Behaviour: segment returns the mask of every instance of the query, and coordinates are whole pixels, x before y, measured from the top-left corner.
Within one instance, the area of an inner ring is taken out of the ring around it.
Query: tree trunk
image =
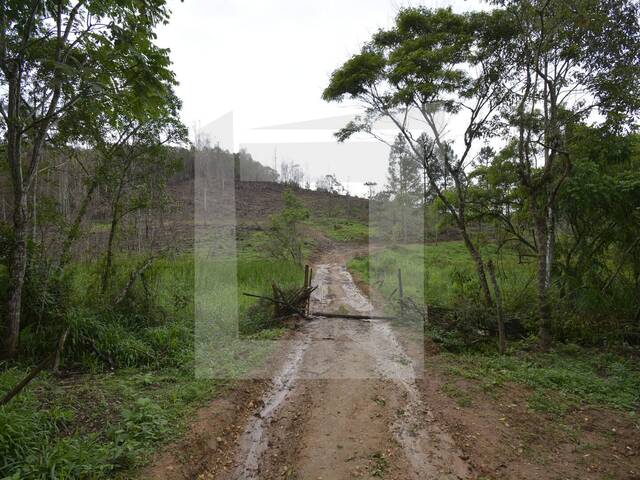
[[[465,245],[473,259],[480,286],[486,305],[490,308],[494,306],[494,303],[490,292],[483,261],[479,252],[476,248],[469,236],[465,228],[462,225],[460,226]]]
[[[487,266],[488,267],[489,273],[493,286],[495,298],[498,330],[498,347],[500,355],[506,353],[506,337],[505,333],[504,320],[501,291],[498,285],[497,278],[493,263],[490,259]]]
[[[113,256],[113,250],[118,221],[117,220],[118,216],[117,209],[116,207],[113,214],[108,242],[107,246],[105,262],[105,266],[103,272],[102,280],[101,291],[104,295],[108,289],[111,277],[112,270]]]
[[[17,353],[20,328],[22,295],[27,264],[27,238],[28,234],[27,205],[27,194],[19,186],[15,186],[14,225],[14,242],[9,269],[9,278],[7,312],[2,357],[7,358],[13,358]]]
[[[406,211],[407,207],[404,202],[405,201],[401,202],[401,217],[402,227],[403,243],[407,244],[408,238],[408,228],[407,224]]]
[[[75,217],[72,225],[63,243],[61,251],[59,267],[60,269],[64,268],[71,259],[71,248],[74,242],[78,239],[82,222],[87,211],[93,195],[97,187],[97,181],[92,181],[80,205]]]
[[[538,256],[537,260],[538,266],[537,273],[539,328],[538,334],[540,347],[543,351],[547,351],[551,345],[551,336],[550,332],[551,324],[551,308],[549,296],[549,292],[551,283],[551,268],[553,248],[553,230],[549,228],[549,221],[547,212],[541,212],[537,211],[535,215],[535,231],[538,248]]]
[[[32,223],[31,228],[32,226],[31,239],[35,245],[37,238],[37,192],[38,176],[36,171],[34,178],[33,190],[32,201],[32,211],[31,215]]]

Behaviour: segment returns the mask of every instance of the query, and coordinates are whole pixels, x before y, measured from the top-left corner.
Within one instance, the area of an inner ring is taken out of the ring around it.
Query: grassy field
[[[386,297],[390,296],[397,287],[397,271],[401,268],[405,295],[431,304],[444,305],[454,305],[461,300],[478,299],[479,291],[475,271],[468,252],[462,242],[454,241],[436,244],[418,245],[402,245],[386,248],[376,253],[371,257],[358,257],[351,260],[347,266],[359,274],[361,278],[377,287]],[[523,303],[535,301],[531,287],[534,277],[533,266],[518,264],[518,258],[513,252],[505,251],[498,254],[490,244],[483,249],[484,258],[492,258],[496,265],[498,281],[503,291],[505,306],[511,308]]]
[[[636,416],[640,405],[640,367],[633,359],[612,353],[583,349],[573,345],[557,345],[553,352],[545,353],[517,349],[523,345],[512,346],[510,354],[505,356],[476,352],[467,352],[459,354],[442,354],[446,366],[445,374],[474,381],[486,391],[498,391],[511,382],[528,387],[532,392],[527,401],[529,409],[557,416],[561,416],[579,407],[603,407],[627,412]]]
[[[531,338],[510,338],[509,355],[501,356],[497,354],[493,340],[467,348],[455,342],[455,333],[437,331],[428,326],[424,331],[444,348],[444,352],[429,361],[443,365],[444,372],[454,378],[463,378],[477,382],[486,390],[498,390],[510,382],[523,385],[532,389],[529,405],[532,409],[554,414],[563,414],[581,405],[599,406],[633,412],[640,408],[640,367],[634,358],[616,353],[586,349],[573,345],[557,344],[553,352],[543,353],[535,351],[535,340]],[[395,298],[398,267],[402,270],[405,295],[432,304],[455,308],[472,300],[478,301],[478,287],[470,257],[462,242],[445,242],[438,244],[399,246],[378,251],[371,256],[352,259],[347,266],[362,279],[375,287],[387,298]],[[505,308],[510,312],[535,306],[535,297],[532,266],[518,264],[518,256],[505,251],[499,254],[489,245],[483,251],[485,258],[492,258],[497,266],[499,282],[504,293]],[[469,402],[468,394],[450,387],[446,393],[465,403]],[[446,351],[451,344],[457,347],[452,351]]]
[[[232,379],[261,364],[269,352],[269,343],[261,342],[247,355],[246,342],[226,342],[224,350],[207,350],[208,360],[224,367],[228,380],[197,378],[194,354],[194,263],[191,255],[157,261],[149,272],[146,286],[158,300],[149,311],[136,305],[136,316],[125,316],[117,312],[104,317],[87,302],[68,312],[71,332],[67,351],[71,354],[62,369],[67,373],[61,378],[43,372],[18,397],[0,409],[0,479],[130,478],[131,472],[144,463],[160,444],[175,438],[184,428],[191,411],[234,384]],[[302,283],[302,270],[296,265],[259,258],[251,252],[242,252],[237,263],[229,260],[208,260],[200,265],[208,283],[231,285],[229,272],[237,272],[237,296],[214,288],[204,302],[204,315],[217,316],[235,312],[236,327],[250,340],[276,339],[284,332],[279,326],[262,324],[270,315],[249,314],[256,301],[238,294],[243,291],[268,293],[273,279],[282,285]],[[85,298],[96,284],[95,264],[76,265],[73,272],[74,298]],[[112,371],[96,356],[85,353],[74,355],[74,343],[90,333],[98,350],[109,353],[119,367]],[[25,359],[24,363],[0,371],[0,391],[7,391],[25,375],[31,362]],[[38,333],[34,328],[24,333],[23,341],[30,345],[37,345]],[[119,258],[119,264],[131,266],[136,262],[135,258]]]
[[[319,230],[328,237],[337,242],[364,242],[368,241],[370,233],[370,226],[363,222],[350,220],[345,218],[336,218],[320,216],[321,217],[315,217],[311,220],[307,222],[308,225]]]

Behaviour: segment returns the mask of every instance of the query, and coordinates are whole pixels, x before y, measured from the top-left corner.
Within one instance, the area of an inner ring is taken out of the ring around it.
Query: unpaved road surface
[[[222,480],[283,479],[323,480],[362,478],[417,479],[457,479],[470,477],[469,468],[450,436],[439,427],[428,407],[421,402],[415,379],[414,361],[406,353],[390,325],[384,320],[364,321],[321,317],[305,324],[295,336],[290,349],[260,403],[261,407],[248,421],[236,440],[231,461],[210,477]],[[311,311],[372,314],[379,313],[357,287],[345,266],[346,255],[327,253],[315,264],[313,284],[319,286],[312,298]]]
[[[527,406],[532,391],[518,384],[503,385],[502,389],[487,391],[484,382],[447,375],[451,360],[440,356],[432,343],[416,341],[416,332],[390,326],[387,322],[319,318],[290,331],[284,348],[277,349],[255,378],[233,381],[208,405],[196,411],[187,433],[159,454],[138,477],[157,480],[296,479],[301,480],[366,478],[371,479],[419,479],[490,478],[510,480],[600,479],[607,478],[638,480],[639,456],[635,453],[638,435],[637,416],[626,417],[619,412],[583,407],[559,419],[535,412]],[[320,285],[313,299],[312,310],[377,314],[383,301],[373,291],[373,305],[360,291],[344,267],[346,260],[359,252],[342,247],[335,251],[329,241],[324,243],[325,252],[316,259],[314,284]],[[466,407],[443,391],[445,385],[459,389],[470,397]]]

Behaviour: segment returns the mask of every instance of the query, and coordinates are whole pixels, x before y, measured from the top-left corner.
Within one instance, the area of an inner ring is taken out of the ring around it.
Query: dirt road
[[[297,334],[291,350],[261,403],[262,407],[249,421],[237,441],[232,464],[215,475],[219,480],[280,479],[340,479],[363,478],[416,479],[456,479],[469,477],[469,470],[449,435],[439,428],[427,406],[422,404],[415,382],[414,362],[406,353],[388,323],[382,320],[361,321],[357,320],[319,318],[306,324]],[[346,254],[329,253],[320,258],[315,267],[313,284],[319,286],[312,298],[312,310],[332,312],[374,314],[374,306],[359,290],[345,266]]]
[[[213,402],[197,411],[187,433],[158,455],[139,476],[144,479],[165,480],[203,479],[210,480],[269,479],[325,480],[362,478],[411,479],[499,478],[528,480],[625,478],[637,479],[638,463],[633,446],[637,444],[638,423],[616,412],[582,408],[560,419],[535,412],[528,406],[531,390],[513,383],[489,391],[483,382],[446,374],[451,361],[438,355],[431,343],[416,342],[408,333],[385,322],[322,318],[302,322],[302,327],[289,333],[289,348],[279,349],[267,363],[269,374],[258,379],[233,381]],[[343,265],[356,251],[335,249],[327,241],[324,253],[316,259],[314,283],[319,287],[313,299],[312,310],[377,314],[381,301],[374,295],[373,304],[357,287]],[[467,401],[463,404],[454,392],[463,392]],[[626,455],[619,454],[623,444]],[[429,350],[424,360],[425,345]]]

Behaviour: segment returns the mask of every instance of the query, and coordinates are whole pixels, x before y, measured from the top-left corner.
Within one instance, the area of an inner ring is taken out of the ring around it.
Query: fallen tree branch
[[[53,362],[52,370],[54,374],[59,374],[59,368],[61,360],[61,357],[67,337],[70,331],[68,326],[64,331],[59,340],[58,343]]]
[[[7,393],[3,397],[0,401],[0,406],[7,404],[10,401],[24,389],[48,364],[54,360],[55,352],[49,355],[30,371],[26,377],[25,377]]]
[[[284,306],[290,309],[295,313],[306,319],[311,318],[303,312],[301,309],[283,300],[280,300],[265,296],[259,295],[243,292],[244,296],[266,300],[272,303]],[[317,287],[315,287],[310,290],[313,290]]]
[[[360,319],[359,320],[377,319],[384,320],[395,320],[399,317],[391,316],[363,315],[351,314],[334,313],[326,312],[311,312],[312,317],[313,316],[331,318]]]
[[[51,363],[53,362],[57,364],[61,355],[69,331],[68,327],[58,340],[56,348],[53,352],[48,355],[37,365],[17,384],[0,399],[0,406],[5,405],[11,401],[16,396],[44,369]]]
[[[102,361],[108,365],[111,370],[115,370],[116,366],[116,363],[108,352],[107,353],[101,352],[96,343],[92,338],[81,335],[84,340],[88,342],[96,356],[102,360]]]

